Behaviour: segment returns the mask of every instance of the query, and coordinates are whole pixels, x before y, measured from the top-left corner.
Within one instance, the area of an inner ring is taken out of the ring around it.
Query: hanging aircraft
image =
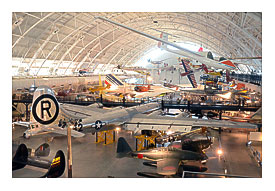
[[[217,69],[224,69],[229,70],[236,69],[236,66],[229,60],[218,61],[214,60],[208,58],[195,53],[176,44],[168,41],[168,34],[166,33],[161,33],[161,37],[159,38],[145,33],[129,27],[113,21],[109,19],[103,17],[97,16],[99,17],[95,17],[95,18],[103,20],[118,26],[122,27],[131,31],[137,33],[146,37],[154,40],[159,41],[159,47],[164,49],[170,52],[181,55],[185,57],[191,58],[200,62],[208,67],[213,67]],[[169,45],[177,49],[179,50],[174,50],[167,48],[167,45]]]
[[[36,90],[37,86],[35,84],[35,79],[33,83],[29,88],[24,88],[25,91],[28,91],[28,93],[32,93]]]
[[[49,155],[49,148],[47,144],[43,144],[36,149],[34,156],[28,152],[33,149],[28,149],[25,144],[20,144],[19,146],[13,145],[12,171],[13,169],[13,171],[21,169],[28,165],[40,168],[47,169],[48,171],[40,178],[56,178],[62,176],[65,170],[65,156],[63,152],[61,150],[57,151],[56,155],[52,161],[41,159],[41,157]]]
[[[194,71],[192,70],[191,70],[190,66],[183,61],[183,58],[181,61],[184,69],[185,71],[185,73],[181,73],[181,76],[187,76],[187,77],[191,84],[193,88],[197,88],[198,86],[194,75]]]
[[[205,154],[201,153],[192,152],[192,151],[176,149],[176,148],[168,146],[169,147],[161,147],[148,150],[136,151],[132,151],[131,147],[129,145],[123,137],[118,138],[117,151],[117,156],[118,158],[127,157],[136,157],[140,159],[144,159],[157,161],[157,173],[162,175],[166,175],[167,176],[176,174],[177,173],[179,164],[183,161],[200,161],[205,160],[208,158]]]

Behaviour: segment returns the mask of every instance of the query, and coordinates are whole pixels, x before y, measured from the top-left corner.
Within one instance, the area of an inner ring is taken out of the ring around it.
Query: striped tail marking
[[[119,79],[115,76],[111,74],[109,74],[106,76],[106,80],[107,84],[113,85],[111,84],[113,84],[117,86],[123,86],[124,85],[120,79]]]

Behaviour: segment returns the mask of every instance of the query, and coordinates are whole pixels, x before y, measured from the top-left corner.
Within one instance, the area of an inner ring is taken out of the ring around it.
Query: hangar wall
[[[59,87],[62,85],[65,87],[71,85],[73,86],[78,85],[89,84],[87,83],[94,84],[98,84],[98,75],[94,75],[96,76],[82,77],[66,77],[46,78],[41,78],[21,79],[13,79],[12,82],[12,91],[16,91],[17,89],[21,89],[28,88],[32,85],[35,84],[35,86],[45,85],[50,87],[57,86],[55,87]],[[102,76],[102,80],[106,79],[104,78],[106,77]]]

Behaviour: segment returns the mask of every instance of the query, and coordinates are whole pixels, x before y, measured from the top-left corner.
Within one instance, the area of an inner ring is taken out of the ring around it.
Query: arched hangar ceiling
[[[103,64],[103,69],[119,64],[122,65],[128,65],[132,64],[136,61],[148,50],[157,44],[157,42],[127,30],[95,18],[101,16],[158,37],[161,33],[154,29],[167,32],[176,36],[169,37],[169,41],[174,41],[181,42],[188,41],[203,45],[206,48],[221,56],[228,57],[249,57],[262,56],[262,17],[261,13],[231,12],[151,12],[116,12],[112,13],[98,12],[51,12],[14,12],[12,18],[12,52],[13,60],[17,60],[17,66],[12,66],[18,71],[24,67],[25,71],[33,70],[32,75],[41,75],[42,70],[48,70],[49,72],[58,71],[59,75],[69,74],[81,68],[93,71],[98,65]],[[260,69],[262,63],[258,61],[254,61]]]

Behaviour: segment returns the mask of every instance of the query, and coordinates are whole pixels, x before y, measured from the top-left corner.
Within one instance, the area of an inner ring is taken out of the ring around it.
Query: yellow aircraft
[[[89,91],[94,93],[95,92],[99,91],[101,93],[99,93],[101,96],[102,92],[103,91],[110,88],[111,85],[109,84],[108,83],[106,87],[102,85],[101,76],[100,74],[99,76],[99,85],[97,86],[92,87],[94,88],[89,88]]]
[[[210,72],[206,74],[208,74],[214,76],[221,76],[221,73],[219,72]]]

